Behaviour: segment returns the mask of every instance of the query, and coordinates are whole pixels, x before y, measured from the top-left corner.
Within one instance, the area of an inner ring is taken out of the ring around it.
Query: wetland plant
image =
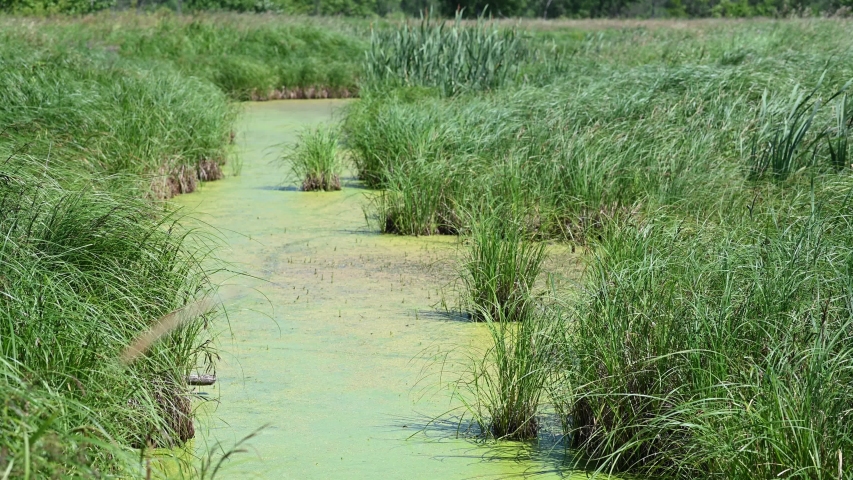
[[[492,344],[480,358],[474,359],[471,378],[462,387],[471,392],[474,401],[464,403],[482,430],[497,439],[510,440],[528,440],[536,437],[539,429],[538,415],[542,397],[553,374],[556,347],[555,336],[560,327],[561,318],[557,313],[542,309],[534,313],[529,311],[523,320],[514,321],[501,317],[505,312],[496,311],[497,317],[492,317],[492,311],[482,310],[479,315],[488,328]]]
[[[337,131],[329,127],[323,125],[303,130],[299,135],[296,144],[290,148],[284,159],[290,161],[292,174],[303,182],[301,187],[303,191],[333,191],[341,189],[340,177],[342,173],[343,165],[341,154],[338,150],[339,137]]]
[[[836,171],[840,171],[851,165],[851,157],[849,149],[851,132],[853,129],[853,103],[846,92],[838,100],[836,108],[836,122],[834,130],[829,136],[827,141],[829,150],[830,163]]]
[[[525,321],[531,315],[532,303],[532,290],[545,258],[545,243],[534,241],[521,221],[514,219],[514,215],[499,213],[500,209],[472,221],[469,234],[465,239],[468,244],[462,271],[462,276],[468,309],[475,320],[505,322]]]
[[[176,446],[194,435],[186,377],[194,368],[210,364],[214,357],[206,328],[208,315],[192,319],[163,338],[131,366],[117,360],[121,350],[153,321],[182,306],[210,288],[200,262],[203,252],[190,247],[176,218],[150,200],[189,191],[196,181],[218,178],[235,110],[217,87],[162,64],[155,68],[55,39],[43,42],[40,33],[14,35],[4,30],[0,44],[0,131],[0,229],[5,239],[0,245],[0,429],[0,478],[55,478],[136,477],[140,469],[132,448]]]
[[[432,21],[431,15],[422,16],[419,25],[411,25],[407,22],[396,29],[372,29],[370,44],[363,67],[364,73],[363,86],[379,90],[395,86],[415,86],[438,87],[448,97],[466,90],[485,90],[497,88],[506,83],[522,58],[522,50],[519,36],[514,30],[502,28],[485,21],[484,17],[480,17],[475,25],[462,24],[462,13],[458,11],[454,23]]]
[[[836,214],[829,211],[845,212],[850,183],[822,199],[834,208],[809,207],[809,198],[790,205],[797,213],[781,214],[771,208],[744,221],[733,220],[725,225],[689,225],[682,220],[670,221],[663,212],[645,226],[614,228],[593,249],[585,300],[579,303],[578,316],[565,336],[562,372],[568,394],[557,400],[567,414],[567,434],[591,463],[606,471],[630,471],[668,478],[851,478],[853,469],[846,459],[853,450],[853,426],[850,403],[853,393],[853,351],[850,340],[853,324],[851,305],[851,257],[847,213]]]
[[[459,196],[458,192],[465,187],[464,179],[456,173],[453,165],[416,158],[411,161],[400,165],[387,173],[386,188],[379,193],[371,207],[376,213],[381,231],[387,233],[410,235],[456,234],[462,226],[453,201]]]
[[[185,375],[214,358],[206,331],[207,317],[193,318],[155,344],[132,365],[122,365],[118,356],[136,335],[148,329],[151,322],[180,307],[209,288],[196,251],[190,250],[175,218],[159,215],[149,202],[134,197],[94,190],[91,186],[70,190],[51,178],[55,174],[68,183],[87,184],[86,177],[58,162],[45,173],[44,161],[4,152],[5,163],[0,164],[0,227],[7,238],[0,246],[0,388],[4,388],[0,408],[0,452],[0,471],[10,478],[26,478],[32,474],[61,477],[98,476],[91,471],[126,476],[129,471],[128,447],[175,447],[193,436],[192,417]]]

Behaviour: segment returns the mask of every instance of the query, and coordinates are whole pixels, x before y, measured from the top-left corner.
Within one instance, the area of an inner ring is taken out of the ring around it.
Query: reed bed
[[[462,261],[462,303],[488,326],[493,338],[463,384],[473,393],[464,403],[486,433],[505,440],[535,437],[539,410],[549,404],[558,414],[578,468],[668,478],[851,478],[853,377],[850,216],[851,51],[849,24],[828,20],[705,23],[694,29],[640,26],[589,31],[521,32],[528,59],[500,88],[456,89],[449,98],[440,81],[381,84],[378,89],[364,88],[362,101],[349,107],[342,127],[360,177],[379,192],[370,210],[384,232],[401,234],[461,234],[467,247]],[[545,240],[585,244],[583,288],[568,297],[536,294],[530,287],[537,274],[515,255],[499,255],[507,244],[506,218],[517,218],[515,225],[533,259]],[[411,56],[389,40],[384,62],[407,66]],[[530,272],[503,282],[503,272]],[[397,43],[412,33],[402,26]]]
[[[521,58],[522,49],[519,37],[513,29],[500,28],[481,17],[474,25],[462,25],[462,12],[457,12],[454,23],[433,19],[431,13],[422,17],[418,24],[406,23],[399,27],[371,30],[370,47],[366,54],[362,84],[371,88],[384,89],[395,86],[437,87],[447,97],[468,89],[485,90],[497,88],[513,78]]]
[[[87,53],[59,45],[46,47],[30,44],[18,38],[9,38],[0,44],[2,99],[0,113],[4,139],[34,155],[40,155],[55,162],[73,162],[80,168],[100,177],[135,184],[154,197],[167,198],[179,193],[190,193],[199,181],[222,178],[221,166],[225,163],[225,147],[235,112],[224,95],[213,86],[192,78],[186,78],[170,68],[163,67],[154,72],[140,65],[97,52]]]
[[[187,85],[207,90],[211,83],[231,98],[242,100],[262,100],[282,98],[317,98],[348,97],[357,95],[357,80],[360,70],[359,62],[365,49],[366,26],[353,22],[270,15],[204,14],[180,16],[169,13],[143,14],[103,12],[74,21],[61,17],[49,19],[5,20],[3,27],[5,37],[26,38],[30,44],[63,45],[89,53],[95,52],[124,59],[156,69],[166,66],[182,74],[182,78],[195,77],[204,81]]]
[[[193,316],[151,346],[130,365],[120,362],[121,352],[160,318],[204,296],[212,288],[200,263],[206,252],[191,247],[177,217],[158,200],[192,190],[199,181],[216,179],[225,160],[234,110],[219,88],[162,64],[156,68],[101,50],[91,50],[60,42],[42,42],[4,30],[0,43],[0,226],[4,240],[0,246],[0,382],[4,395],[0,403],[0,476],[7,478],[77,478],[104,477],[141,478],[147,475],[140,459],[149,448],[179,446],[194,435],[192,406],[185,377],[193,371],[213,368],[214,354],[208,329],[209,311]]]
[[[130,474],[133,470],[131,448],[176,446],[194,435],[186,375],[212,358],[203,318],[194,318],[151,347],[148,353],[130,366],[118,361],[121,351],[154,321],[209,290],[197,256],[185,247],[176,219],[154,214],[148,201],[78,186],[87,180],[79,178],[75,189],[67,189],[51,177],[63,169],[57,165],[45,174],[44,159],[6,153],[0,172],[0,221],[6,240],[0,248],[0,324],[4,334],[0,346],[4,380],[13,390],[4,400],[0,422],[10,427],[2,437],[2,469],[16,479],[46,475],[64,476]],[[64,176],[81,174],[67,169]]]

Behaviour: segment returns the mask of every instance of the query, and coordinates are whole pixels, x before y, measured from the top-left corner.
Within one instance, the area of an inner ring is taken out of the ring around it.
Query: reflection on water
[[[294,140],[299,127],[329,120],[342,101],[321,100],[272,102],[247,105],[237,143],[243,163],[241,175],[205,185],[199,192],[174,199],[193,217],[218,230],[224,244],[217,254],[245,276],[222,273],[218,278],[225,296],[238,299],[229,303],[227,321],[222,320],[217,384],[202,390],[218,401],[204,402],[197,449],[203,450],[218,442],[226,448],[263,425],[269,425],[248,443],[248,451],[229,462],[223,478],[506,478],[533,475],[556,477],[567,459],[560,438],[548,434],[535,443],[477,441],[475,427],[462,414],[448,387],[468,366],[467,353],[488,339],[484,326],[468,322],[460,315],[435,313],[453,287],[457,244],[455,238],[437,237],[416,238],[379,235],[366,229],[363,210],[366,191],[350,179],[341,192],[305,193],[282,183],[288,171],[275,165],[281,144]]]

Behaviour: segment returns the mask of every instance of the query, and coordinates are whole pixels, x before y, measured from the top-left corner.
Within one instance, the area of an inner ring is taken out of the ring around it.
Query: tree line
[[[137,9],[142,10],[170,9],[180,12],[208,11],[269,12],[296,15],[338,15],[363,17],[418,16],[427,11],[434,11],[451,18],[460,8],[467,16],[488,15],[499,18],[512,17],[544,18],[643,18],[772,17],[815,15],[831,15],[848,16],[853,8],[853,0],[0,0],[0,11],[21,14],[86,14],[108,9],[119,10]]]

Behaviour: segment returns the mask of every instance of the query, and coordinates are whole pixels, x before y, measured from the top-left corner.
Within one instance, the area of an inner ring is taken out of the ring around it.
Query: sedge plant
[[[289,161],[292,175],[301,181],[301,187],[303,191],[333,191],[341,189],[341,176],[343,168],[343,162],[338,147],[338,133],[330,127],[322,126],[305,129],[299,134],[297,142],[290,148],[284,156],[284,160]]]
[[[541,272],[546,253],[544,244],[533,239],[518,218],[514,218],[504,207],[484,215],[471,222],[470,231],[465,240],[468,244],[462,267],[462,276],[466,302],[473,319],[479,321],[522,322],[531,314],[534,283]]]

